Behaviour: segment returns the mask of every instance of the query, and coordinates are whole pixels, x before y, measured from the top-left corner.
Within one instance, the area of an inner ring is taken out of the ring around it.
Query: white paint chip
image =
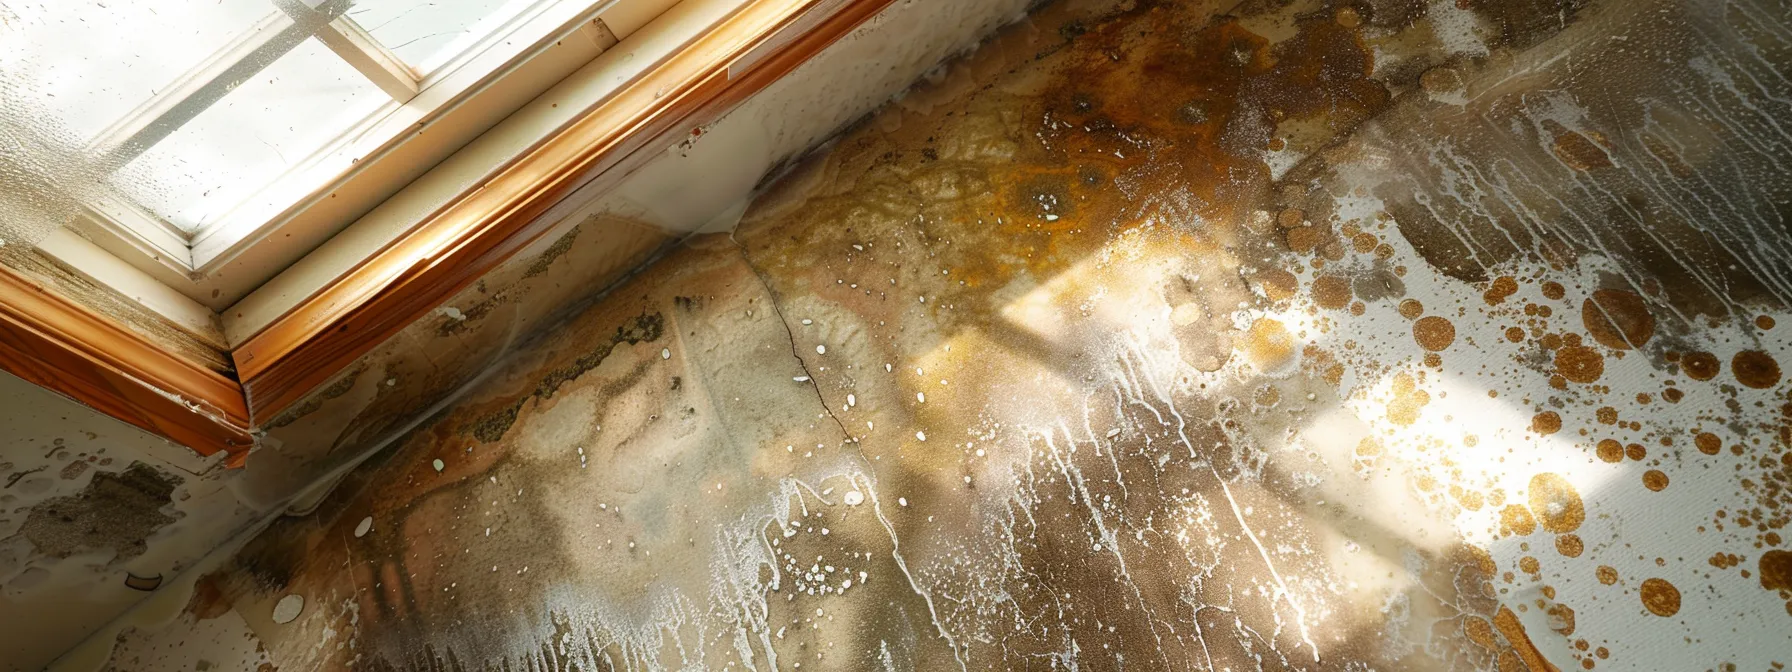
[[[663,360],[669,360],[671,354],[668,348],[663,348],[661,355]]]
[[[275,606],[272,613],[272,618],[276,624],[286,624],[292,622],[302,613],[304,606],[304,598],[296,594],[289,594],[280,599]]]
[[[864,494],[857,490],[846,492],[843,496],[843,502],[849,506],[857,506],[863,503],[864,499]]]
[[[373,520],[370,516],[364,518],[359,522],[354,531],[354,537],[359,538],[365,536],[371,529],[373,524]]]
[[[445,463],[440,459],[434,459],[432,462],[432,466],[437,473],[442,472],[445,468]]]

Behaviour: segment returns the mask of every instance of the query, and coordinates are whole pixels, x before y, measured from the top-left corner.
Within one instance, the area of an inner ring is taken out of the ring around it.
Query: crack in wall
[[[794,332],[779,303],[780,298],[778,293],[757,266],[753,264],[744,247],[733,236],[731,231],[729,239],[742,260],[762,286],[768,297],[768,304],[776,315],[788,338],[792,355],[803,370],[805,381],[814,392],[823,410],[839,428],[847,443],[858,444],[858,438],[847,429],[844,423],[833,411],[819,387],[819,383],[798,349]]]

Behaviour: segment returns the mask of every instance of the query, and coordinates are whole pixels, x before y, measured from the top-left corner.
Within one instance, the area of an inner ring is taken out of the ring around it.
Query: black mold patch
[[[637,316],[618,328],[611,338],[567,365],[549,371],[540,381],[533,392],[507,406],[481,417],[472,424],[472,436],[484,444],[500,440],[515,421],[524,403],[533,398],[550,399],[562,385],[576,379],[602,363],[619,343],[635,344],[656,341],[663,335],[664,321],[662,314],[654,313]]]
[[[523,278],[527,279],[541,275],[547,272],[553,263],[568,252],[581,232],[583,225],[576,225],[555,242],[534,260],[524,273]]]
[[[86,488],[77,494],[49,499],[33,507],[19,533],[33,544],[39,552],[54,558],[66,558],[77,553],[105,549],[116,550],[116,560],[127,560],[141,555],[146,549],[146,538],[162,527],[174,522],[175,518],[162,512],[161,508],[170,503],[179,479],[141,463],[133,463],[123,473],[97,473]]]

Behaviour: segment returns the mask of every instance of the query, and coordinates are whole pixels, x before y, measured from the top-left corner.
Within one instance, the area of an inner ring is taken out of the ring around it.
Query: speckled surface
[[[731,233],[696,237],[564,323],[528,340],[397,444],[353,470],[312,514],[282,519],[204,573],[171,621],[121,630],[110,656],[115,670],[220,660],[288,669],[1533,669],[1779,669],[1792,649],[1792,557],[1782,536],[1792,468],[1792,405],[1787,404],[1788,178],[1787,13],[1770,2],[1656,2],[1057,3],[1001,34],[778,179]]]

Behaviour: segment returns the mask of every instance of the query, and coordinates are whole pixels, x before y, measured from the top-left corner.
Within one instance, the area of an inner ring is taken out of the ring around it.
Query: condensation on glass
[[[259,196],[294,201],[322,184],[264,194],[275,182],[294,176],[368,134],[384,116],[406,104],[449,67],[468,60],[486,44],[547,7],[577,0],[176,0],[165,3],[33,0],[0,4],[0,172],[10,186],[0,198],[0,238],[26,243],[85,214],[108,218],[141,235],[185,242],[196,239]]]

